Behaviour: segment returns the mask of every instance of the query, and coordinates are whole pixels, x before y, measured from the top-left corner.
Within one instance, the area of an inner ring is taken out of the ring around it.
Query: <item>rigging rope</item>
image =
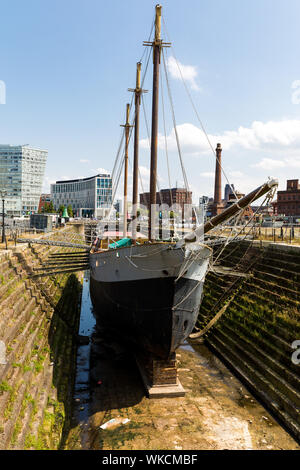
[[[173,124],[176,140],[177,147],[180,161],[185,187],[187,191],[189,191],[189,187],[187,178],[183,162],[182,156],[177,128],[175,116],[174,106],[168,77],[165,59],[165,53],[163,49],[162,53],[164,69],[167,87],[170,104],[171,107]]]
[[[170,203],[172,206],[173,201],[172,199],[171,182],[170,171],[169,162],[168,151],[167,138],[166,131],[165,112],[164,102],[163,89],[162,76],[160,76],[161,86],[161,92],[162,110],[163,118],[164,130],[165,150],[166,159],[167,165],[168,176],[170,195]]]
[[[144,117],[146,128],[148,140],[149,149],[151,149],[151,144],[149,128],[148,121],[146,113],[145,105],[143,95],[142,96],[142,104]],[[160,200],[160,204],[162,204],[162,200],[160,188],[158,180],[158,178],[156,178],[156,185]]]
[[[125,151],[123,152],[122,157],[120,161],[118,170],[116,170],[118,163],[120,153],[125,135],[125,128],[122,129],[122,135],[114,165],[112,174],[115,176],[115,172],[117,175],[115,180],[116,182],[113,187],[112,192],[112,200],[110,210],[108,214],[108,219],[111,215],[116,194],[119,184],[122,172],[123,167],[124,165]],[[142,88],[145,79],[149,63],[150,56],[152,51],[149,50],[145,68],[142,79]],[[130,127],[129,136],[129,143],[132,135],[133,127]],[[130,105],[130,111],[131,113],[134,95],[132,95]],[[143,188],[143,185],[141,177],[140,170],[139,171],[139,175],[142,188]],[[131,122],[135,122],[135,114],[134,117],[131,117]],[[146,50],[145,48],[142,56],[140,61],[141,61]],[[154,22],[151,29],[150,36],[151,36],[153,28]]]
[[[222,172],[228,184],[231,186],[231,185],[223,167],[220,162],[218,157],[214,149],[200,117],[189,90],[183,76],[182,72],[175,54],[174,48],[171,42],[163,15],[162,14],[162,18],[164,27],[168,40],[171,44],[171,49],[178,69],[187,94],[199,123],[207,141],[209,146],[211,149],[214,156],[217,160],[220,166]],[[232,191],[236,198],[237,198],[236,192],[235,191],[232,187]]]

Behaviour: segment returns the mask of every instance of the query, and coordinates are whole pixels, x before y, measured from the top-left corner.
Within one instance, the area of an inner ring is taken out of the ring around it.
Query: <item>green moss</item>
[[[12,387],[5,381],[2,381],[0,384],[0,392],[8,391],[12,391]]]
[[[28,449],[43,450],[47,449],[47,446],[45,444],[45,443],[39,436],[37,437],[31,434],[28,434],[25,439],[25,445],[24,443],[25,449]]]
[[[12,389],[10,393],[10,397],[7,404],[5,409],[4,414],[5,419],[8,419],[10,416],[12,412],[14,403],[16,399],[17,395],[17,391],[16,389]]]
[[[21,428],[21,425],[18,421],[15,425],[12,436],[11,441],[11,445],[13,446],[15,444],[17,437],[20,432]]]

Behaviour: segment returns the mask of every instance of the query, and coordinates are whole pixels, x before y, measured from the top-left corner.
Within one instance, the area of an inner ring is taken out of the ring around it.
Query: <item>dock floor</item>
[[[203,345],[196,346],[197,351],[188,343],[177,351],[179,378],[186,392],[186,397],[153,399],[146,398],[143,384],[133,358],[121,350],[105,347],[101,342],[92,346],[91,381],[89,385],[90,395],[83,394],[83,399],[77,398],[71,431],[68,435],[65,448],[71,449],[136,450],[197,450],[242,449],[279,450],[300,449],[296,441],[289,435],[226,367],[221,361],[217,358]],[[99,427],[113,418],[117,420],[114,427],[103,429]],[[124,424],[118,424],[118,418],[130,420]]]

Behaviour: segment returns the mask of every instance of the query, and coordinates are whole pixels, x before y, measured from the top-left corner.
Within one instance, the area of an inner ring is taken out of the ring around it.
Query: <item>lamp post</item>
[[[5,221],[4,208],[5,196],[7,192],[6,190],[0,190],[1,197],[2,201],[2,243],[6,242],[5,241]]]

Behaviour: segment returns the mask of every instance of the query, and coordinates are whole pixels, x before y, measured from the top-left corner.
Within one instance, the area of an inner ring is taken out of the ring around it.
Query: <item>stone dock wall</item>
[[[62,447],[69,427],[76,359],[76,334],[78,330],[83,273],[69,273],[35,279],[28,277],[35,266],[39,266],[50,253],[71,251],[73,249],[41,245],[20,245],[16,249],[0,253],[0,339],[5,345],[7,364],[0,364],[0,449],[57,449]]]
[[[210,272],[207,278],[197,326],[202,329],[227,302],[227,308],[221,317],[205,336],[205,341],[238,375],[299,441],[300,437],[300,380],[299,376],[300,366],[291,359],[295,351],[292,346],[294,340],[300,340],[300,247],[287,245],[253,242],[255,243],[244,242],[230,245],[223,251],[219,259],[221,267],[230,268],[234,271],[238,268],[242,271],[248,271],[248,277],[235,278],[231,272],[226,275]]]

